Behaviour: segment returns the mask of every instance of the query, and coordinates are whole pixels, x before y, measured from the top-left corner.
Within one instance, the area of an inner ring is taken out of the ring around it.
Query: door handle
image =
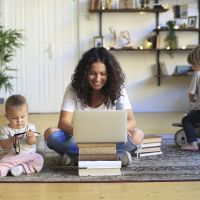
[[[52,47],[52,44],[50,43],[49,42],[48,47],[45,51],[48,53],[48,57],[51,61],[53,57]]]

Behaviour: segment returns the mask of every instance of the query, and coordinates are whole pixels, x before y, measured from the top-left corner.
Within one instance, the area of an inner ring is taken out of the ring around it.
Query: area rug
[[[125,168],[122,168],[122,176],[104,176],[94,177],[96,176],[80,177],[78,175],[78,170],[77,166],[59,166],[60,157],[54,152],[50,150],[45,150],[45,164],[42,172],[36,174],[24,175],[17,177],[8,176],[3,178],[0,178],[0,182],[37,182],[66,182],[64,183],[71,182],[69,183],[76,182],[134,182],[169,181],[200,181],[200,152],[188,152],[179,150],[175,143],[173,139],[174,135],[167,134],[169,135],[162,135],[162,147],[161,147],[163,154],[145,157],[140,157],[137,161],[137,157],[133,157],[133,163],[129,166]]]

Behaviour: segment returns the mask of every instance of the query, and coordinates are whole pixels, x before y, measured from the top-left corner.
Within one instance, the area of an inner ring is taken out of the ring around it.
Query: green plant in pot
[[[175,29],[176,22],[172,20],[170,20],[167,22],[168,30],[168,34],[165,39],[166,45],[166,47],[170,49],[174,49],[177,48],[177,38],[176,34]]]
[[[12,61],[15,55],[16,50],[21,47],[23,46],[24,37],[20,30],[14,29],[9,29],[5,30],[4,27],[0,26],[0,90],[3,89],[5,89],[5,91],[11,93],[13,89],[13,86],[11,82],[12,79],[15,78],[12,74],[11,76],[11,71],[16,71],[9,63]]]

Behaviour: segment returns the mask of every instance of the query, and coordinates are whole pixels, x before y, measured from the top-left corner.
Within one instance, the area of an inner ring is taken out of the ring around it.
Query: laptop
[[[127,138],[127,111],[125,110],[108,110],[104,111],[74,111],[73,118],[73,135],[77,143],[97,143],[126,142]]]

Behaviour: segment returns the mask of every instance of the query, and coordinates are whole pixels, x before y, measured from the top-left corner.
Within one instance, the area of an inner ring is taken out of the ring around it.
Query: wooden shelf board
[[[139,49],[125,48],[121,48],[117,49],[111,48],[110,51],[142,51],[140,52],[145,51],[168,51],[166,52],[175,51],[188,51],[192,50],[192,48],[182,49],[183,48],[171,49],[163,49],[165,48],[161,49]]]
[[[169,9],[150,9],[146,8],[144,9],[89,9],[89,12],[94,13],[101,13],[99,12],[108,13],[121,13],[119,12],[123,13],[122,12],[126,13],[131,12],[148,12],[152,13],[161,12],[165,12]]]
[[[200,28],[177,28],[179,29],[175,29],[173,30],[178,32],[180,31],[181,32],[199,32],[200,30]],[[164,31],[169,31],[169,29],[167,28],[159,28],[161,29],[156,28],[156,29],[153,30],[159,32]]]

